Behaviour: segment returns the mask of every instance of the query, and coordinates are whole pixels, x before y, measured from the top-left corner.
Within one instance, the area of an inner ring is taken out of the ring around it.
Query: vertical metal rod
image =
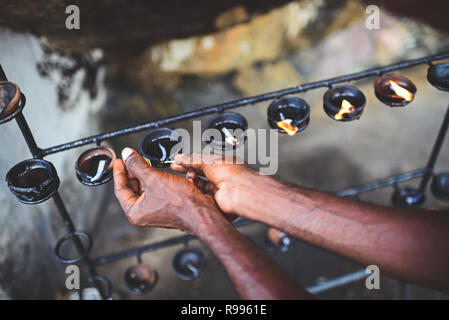
[[[7,81],[6,75],[1,65],[0,66],[0,81]]]
[[[75,232],[76,230],[75,226],[62,200],[58,191],[57,190],[53,196],[54,202],[63,221],[65,225],[70,232]],[[78,252],[81,254],[85,251],[85,246],[76,234],[73,238],[74,244]],[[92,263],[88,256],[85,259],[88,268],[88,272],[91,277],[98,275],[95,268]],[[94,281],[94,284],[103,299],[107,298],[101,285]]]
[[[421,181],[419,188],[419,192],[424,192],[427,185],[429,181],[433,174],[433,170],[443,143],[447,132],[449,127],[449,105],[442,123],[436,140],[433,147],[430,157],[426,166],[427,171],[424,175]]]
[[[30,151],[34,158],[39,158],[39,154],[41,150],[37,145],[31,131],[25,118],[22,112],[19,112],[16,116],[15,118],[18,125],[24,137],[28,147]]]

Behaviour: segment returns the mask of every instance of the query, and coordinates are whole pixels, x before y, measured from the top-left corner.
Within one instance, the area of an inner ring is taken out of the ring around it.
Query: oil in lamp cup
[[[449,63],[440,63],[438,64],[433,64],[429,67],[428,71],[427,76],[428,81],[435,87],[440,90],[447,91],[449,91]]]
[[[44,201],[50,198],[58,189],[60,182],[55,168],[50,162],[40,159],[28,159],[17,164],[9,170],[6,176],[6,182],[11,192],[17,197],[20,202],[27,204],[36,204]]]
[[[211,137],[207,143],[215,150],[226,150],[235,149],[239,147],[244,144],[245,138],[245,132],[248,128],[248,123],[245,117],[240,114],[233,112],[224,112],[215,116],[208,121],[207,125],[206,130],[211,129],[218,130],[221,134],[221,139],[219,140]],[[241,132],[239,135],[235,136],[232,135],[234,129],[237,132]],[[228,142],[231,141],[232,143]]]
[[[24,96],[21,94],[20,89],[17,85],[11,82],[5,81],[0,81],[0,124],[7,122],[14,118],[16,114],[20,112],[23,109],[24,103],[20,103]]]
[[[397,74],[389,74],[380,76],[376,81],[374,85],[376,97],[383,103],[389,106],[394,107],[401,107],[406,105],[413,101],[414,98],[417,91],[416,87],[411,80],[401,75]]]
[[[366,98],[362,91],[361,91],[355,87],[347,85],[343,85],[341,86],[333,87],[326,92],[323,99],[323,105],[325,113],[331,118],[337,121],[350,121],[359,119],[363,112],[366,102]]]
[[[204,255],[199,249],[195,248],[185,248],[177,252],[172,262],[174,270],[181,279],[186,280],[192,280],[199,277],[204,269],[206,262]]]
[[[124,281],[127,288],[131,293],[141,295],[150,292],[154,287],[157,281],[157,272],[153,268],[146,264],[140,263],[138,265],[132,266],[127,269],[124,275]]]
[[[181,152],[181,148],[174,150],[173,148],[181,142],[182,138],[175,130],[168,128],[158,128],[151,131],[142,138],[139,144],[139,151],[144,158],[151,166],[160,168],[169,166],[174,157],[177,153]]]
[[[111,148],[104,146],[98,146],[87,150],[79,156],[75,164],[75,169],[77,178],[82,184],[90,186],[97,186],[108,182],[113,177],[113,163],[116,158],[116,154]]]
[[[445,172],[434,176],[432,181],[431,188],[432,194],[438,199],[442,201],[449,201],[449,172]]]
[[[295,97],[290,97],[286,98],[280,98],[273,101],[270,105],[267,110],[267,117],[269,125],[272,129],[276,129],[280,133],[294,135],[299,132],[304,130],[308,126],[310,119],[310,107],[305,100]],[[291,131],[287,132],[279,126],[279,123],[283,121],[289,121]]]
[[[421,207],[424,203],[426,199],[423,193],[422,193],[417,189],[410,187],[404,187],[402,188],[396,188],[392,196],[392,201],[395,206],[400,207]]]

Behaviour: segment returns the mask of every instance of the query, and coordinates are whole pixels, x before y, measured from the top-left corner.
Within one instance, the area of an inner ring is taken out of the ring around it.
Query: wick
[[[196,278],[199,274],[199,273],[198,269],[191,264],[189,263],[187,263],[186,266],[193,274]]]
[[[279,116],[281,121],[285,120],[285,118],[282,112],[279,112]]]
[[[97,171],[95,176],[91,179],[91,182],[95,182],[95,181],[99,180],[99,179],[102,175],[107,161],[105,160],[101,160],[98,165]]]
[[[226,127],[222,127],[221,129],[224,134],[228,137],[233,138],[235,138]]]
[[[160,149],[162,153],[162,157],[160,159],[161,162],[165,162],[164,161],[167,157],[167,152],[165,148],[166,147],[163,147],[159,142],[158,144]]]

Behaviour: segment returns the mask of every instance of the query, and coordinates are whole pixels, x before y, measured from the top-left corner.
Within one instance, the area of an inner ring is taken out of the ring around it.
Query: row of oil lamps
[[[192,280],[198,278],[202,273],[206,264],[206,260],[204,255],[200,249],[187,247],[180,250],[176,253],[172,261],[172,265],[174,270],[179,277],[184,280]],[[127,289],[134,294],[145,294],[151,291],[154,287],[158,278],[156,270],[148,264],[143,263],[141,257],[137,256],[138,264],[130,267],[124,272],[124,282]],[[284,233],[274,228],[267,228],[265,235],[265,243],[268,249],[275,252],[286,252],[290,247],[292,243],[291,238]]]
[[[39,203],[50,198],[59,186],[59,179],[52,164],[44,160],[36,159],[30,159],[19,163],[8,172],[6,179],[9,187],[12,192],[21,202],[31,204]],[[294,135],[307,127],[310,117],[310,107],[303,99],[292,97],[283,97],[272,102],[268,108],[267,113],[269,125],[280,132]],[[113,150],[105,146],[97,146],[82,153],[78,158],[75,165],[76,175],[80,182],[86,185],[93,186],[104,184],[112,178],[112,164],[116,156]],[[324,96],[324,111],[333,119],[339,121],[351,121],[361,117],[366,101],[364,94],[355,87],[348,85],[342,85],[328,89]],[[178,147],[181,138],[176,131],[168,128],[158,128],[151,131],[142,138],[139,144],[139,149],[144,158],[154,167],[167,167],[173,160],[173,156],[181,151]],[[248,127],[248,121],[241,115],[234,112],[222,112],[208,121],[206,129],[217,129],[223,137],[212,137],[208,142],[215,149],[237,148],[244,143],[244,133]],[[374,83],[375,93],[379,100],[392,107],[398,107],[405,106],[413,100],[417,90],[415,85],[406,77],[396,74],[387,74],[379,77]],[[449,91],[449,63],[443,63],[430,65],[427,77],[431,84],[441,90]],[[20,91],[17,86],[7,82],[0,86],[2,93],[2,117],[8,117],[14,113],[8,105],[17,105],[20,99]],[[445,200],[449,199],[449,183],[447,179],[447,174],[436,175],[431,188],[439,199]]]

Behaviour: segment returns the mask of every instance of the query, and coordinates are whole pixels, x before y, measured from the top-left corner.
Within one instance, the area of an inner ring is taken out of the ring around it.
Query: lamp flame
[[[297,128],[290,123],[292,123],[292,119],[283,119],[285,120],[278,121],[277,124],[278,127],[286,132],[289,136],[293,136],[297,133],[298,129],[299,128]]]
[[[411,92],[404,88],[399,85],[393,81],[391,80],[389,80],[390,88],[394,91],[396,95],[402,98],[408,102],[412,101],[413,99],[413,95]]]
[[[334,117],[336,120],[340,120],[343,119],[344,114],[346,114],[351,113],[355,111],[355,108],[348,100],[344,99],[343,100],[341,104],[341,108],[340,110],[337,114],[336,113]]]
[[[227,143],[232,145],[232,146],[236,145],[237,141],[237,138],[231,134],[231,132],[225,127],[224,126],[221,130],[225,135],[225,140]]]

